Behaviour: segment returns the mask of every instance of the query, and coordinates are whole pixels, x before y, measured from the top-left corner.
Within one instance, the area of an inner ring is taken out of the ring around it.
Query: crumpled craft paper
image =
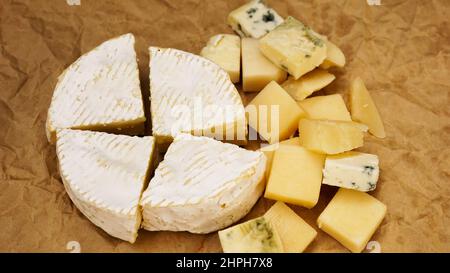
[[[82,54],[104,41],[130,31],[137,37],[136,51],[139,58],[140,78],[144,97],[148,97],[148,45],[171,47],[198,53],[210,36],[219,33],[233,33],[226,23],[227,14],[246,1],[190,0],[186,1],[152,0],[109,1],[79,0],[74,1],[54,0],[1,0],[0,8],[0,252],[221,252],[217,233],[198,235],[182,232],[156,232],[140,231],[137,242],[133,245],[111,237],[88,221],[74,206],[65,192],[58,173],[54,146],[47,144],[44,128],[47,111],[58,75]],[[388,137],[381,140],[368,135],[362,151],[378,154],[381,165],[381,176],[376,191],[371,193],[388,206],[387,216],[372,239],[374,247],[366,252],[450,252],[450,246],[450,92],[450,1],[390,0],[371,1],[359,0],[338,1],[328,0],[307,1],[293,0],[268,1],[283,16],[292,15],[327,36],[341,48],[347,57],[346,68],[332,70],[338,79],[317,94],[341,93],[347,100],[350,79],[358,75],[363,78],[382,114]],[[308,247],[307,252],[348,252],[337,241],[318,229],[315,221],[337,189],[324,185],[318,205],[310,210],[291,205],[296,212],[318,231],[317,239]],[[262,198],[244,220],[263,214],[274,202]],[[254,95],[242,94],[244,104],[248,102]]]

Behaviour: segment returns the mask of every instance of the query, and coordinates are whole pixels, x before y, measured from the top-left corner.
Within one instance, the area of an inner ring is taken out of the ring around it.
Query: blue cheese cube
[[[282,17],[277,14],[276,11],[268,7],[263,0],[253,0],[233,11],[229,14],[227,22],[233,29],[237,33],[242,37],[250,37],[258,39],[266,34],[272,30],[284,21]]]
[[[323,182],[321,183],[365,192],[375,190],[379,175],[379,161],[376,155],[351,151],[336,155],[328,155],[326,158],[325,165],[323,171]]]

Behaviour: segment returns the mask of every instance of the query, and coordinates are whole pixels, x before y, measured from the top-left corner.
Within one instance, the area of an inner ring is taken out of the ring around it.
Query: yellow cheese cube
[[[291,97],[276,82],[272,81],[247,105],[245,109],[248,116],[248,122],[250,126],[258,132],[260,136],[272,144],[288,138],[296,131],[298,122],[305,114]]]
[[[313,119],[337,120],[348,121],[352,120],[349,112],[341,95],[339,94],[335,94],[331,95],[323,96],[318,96],[306,99],[297,103],[306,113],[308,118]]]
[[[201,51],[200,55],[212,61],[224,69],[229,74],[230,78],[233,83],[239,82],[240,78],[240,64],[241,44],[240,37],[236,35],[226,34],[219,34],[210,38],[207,44]]]
[[[300,101],[311,95],[314,92],[319,90],[323,88],[329,84],[335,79],[334,75],[324,70],[320,69],[316,69],[304,75],[296,81],[291,75],[282,85],[282,86],[296,101]]]
[[[346,61],[345,56],[339,47],[338,47],[333,43],[328,40],[324,40],[327,48],[327,56],[323,63],[319,66],[322,67],[320,68],[327,69],[334,66],[341,67],[345,65]]]
[[[366,88],[362,79],[358,77],[359,78],[354,79],[351,85],[350,95],[351,107],[351,112],[353,120],[363,123],[369,127],[369,132],[375,136],[380,138],[384,138],[386,136],[384,126],[377,108],[369,92]]]
[[[302,253],[312,241],[313,241],[317,234],[316,230],[307,223],[283,202],[278,201],[266,212],[264,216],[274,227],[277,231],[283,244],[284,252],[295,253]]]
[[[311,208],[315,206],[319,198],[320,189],[322,180],[322,170],[324,163],[325,155],[318,154],[308,150],[300,146],[292,145],[281,145],[275,152],[272,167],[264,196],[267,198],[303,206],[307,208]]]
[[[295,137],[280,142],[275,144],[265,146],[260,149],[266,156],[267,160],[266,161],[266,178],[268,178],[270,174],[270,170],[272,165],[273,160],[273,156],[275,152],[275,151],[279,146],[280,145],[296,145],[300,146],[300,144],[299,137]]]
[[[340,242],[340,243],[353,252],[361,252],[365,247],[385,216],[386,212],[386,206],[375,198],[366,193],[354,190],[341,188],[339,190],[319,217],[317,221],[319,228],[321,229]]]
[[[308,149],[319,153],[328,154],[337,154],[363,146],[363,132],[360,125],[353,122],[343,121],[319,120],[305,119],[301,119],[299,123],[299,136],[301,145]]]
[[[327,48],[324,40],[307,26],[292,17],[288,17],[284,22],[260,39],[260,48],[262,53],[275,64],[289,73],[296,79],[317,67],[324,61],[327,55]]]
[[[242,73],[243,91],[248,92],[254,92],[262,90],[266,85],[272,81],[275,81],[279,83],[283,82],[287,78],[287,73],[272,63],[265,57],[261,53],[258,46],[258,40],[249,38],[243,38],[241,43],[242,45]]]

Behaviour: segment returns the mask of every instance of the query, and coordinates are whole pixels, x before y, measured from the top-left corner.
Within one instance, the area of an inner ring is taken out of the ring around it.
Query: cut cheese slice
[[[325,42],[322,37],[313,31],[307,26],[292,17],[288,17],[284,22],[260,39],[260,49],[263,54],[276,65],[285,70],[297,80],[303,75],[319,66],[325,59],[327,55],[327,50]]]
[[[325,39],[325,41],[327,48],[327,56],[323,63],[319,66],[324,69],[329,69],[329,68],[334,66],[341,67],[345,66],[346,61],[345,56],[339,47],[338,47],[327,39]]]
[[[264,186],[264,175],[266,159],[263,153],[258,151],[249,151],[232,144],[224,143],[205,137],[198,137],[186,134],[179,134],[169,147],[163,161],[159,164],[141,201],[143,208],[143,227],[148,230],[188,231],[194,233],[209,233],[223,228],[235,222],[248,213],[262,193]]]
[[[217,64],[225,70],[229,75],[232,82],[235,83],[239,82],[240,78],[240,71],[241,49],[241,41],[240,37],[236,35],[226,34],[219,34],[210,38],[207,45],[202,49],[200,55],[212,61]]]
[[[321,69],[316,69],[304,75],[297,80],[291,76],[281,85],[297,102],[303,100],[314,92],[319,90],[330,84],[335,78],[333,74]]]
[[[305,111],[308,118],[313,119],[338,120],[345,121],[352,121],[349,111],[348,111],[343,98],[340,94],[334,94],[332,95],[322,96],[318,96],[306,99],[298,102],[298,105]]]
[[[279,148],[281,144],[288,145],[296,145],[300,146],[300,142],[299,137],[295,137],[288,139],[275,144],[269,145],[267,145],[259,149],[266,155],[267,160],[266,167],[266,178],[268,178],[269,177],[275,151]]]
[[[80,130],[63,129],[57,131],[57,143],[56,147],[62,181],[69,196],[78,209],[93,223],[101,228],[110,235],[133,243],[136,239],[141,220],[141,213],[139,207],[139,201],[145,186],[151,163],[154,145],[154,137],[135,137]]]
[[[126,34],[119,37],[105,42],[81,57],[67,68],[59,78],[52,99],[48,113],[46,124],[46,132],[50,143],[56,143],[56,130],[62,128],[83,129],[118,133],[135,134],[144,134],[145,118],[134,44],[135,40],[133,34]]]
[[[382,138],[386,137],[384,126],[377,108],[369,92],[365,86],[361,78],[357,77],[352,83],[350,93],[351,108],[352,118],[356,121],[363,123],[369,127],[369,133],[370,133],[377,137]]]
[[[189,133],[200,136],[207,136],[232,142],[245,142],[247,131],[244,107],[237,91],[226,72],[213,62],[202,57],[186,52],[174,49],[166,49],[154,47],[150,47],[150,82],[152,130],[158,144],[164,151],[178,133]]]

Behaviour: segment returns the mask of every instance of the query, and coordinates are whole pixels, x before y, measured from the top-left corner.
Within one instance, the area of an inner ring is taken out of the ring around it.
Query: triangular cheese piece
[[[59,78],[56,86],[48,113],[46,125],[47,137],[52,144],[56,141],[55,134],[56,130],[62,128],[83,129],[110,132],[120,132],[130,134],[142,134],[144,129],[145,118],[134,44],[135,40],[133,34],[126,34],[103,43],[81,57],[67,68]]]
[[[139,202],[149,171],[154,145],[154,137],[135,137],[88,131],[63,129],[57,131],[57,143],[56,147],[61,177],[67,192],[71,199],[77,207],[90,221],[104,230],[110,235],[133,243],[136,239],[141,220],[141,213],[139,207]]]
[[[246,131],[246,124],[244,107],[238,92],[228,76],[227,72],[211,61],[199,56],[179,50],[150,47],[150,84],[151,102],[152,130],[158,144],[166,148],[176,135],[181,132],[202,136],[207,136],[231,142],[245,141]]]
[[[359,78],[354,79],[351,85],[350,95],[351,109],[351,115],[354,121],[361,122],[369,127],[369,133],[379,138],[383,138],[387,136],[386,135],[383,123],[381,117],[375,104],[369,92],[365,86],[363,80]]]
[[[155,173],[141,199],[141,205],[143,209],[143,227],[148,230],[188,231],[194,233],[209,233],[223,228],[237,221],[249,212],[262,193],[264,186],[264,177],[266,158],[262,152],[245,150],[235,145],[221,142],[207,137],[198,137],[186,134],[179,134],[169,147],[163,161],[158,166]]]

